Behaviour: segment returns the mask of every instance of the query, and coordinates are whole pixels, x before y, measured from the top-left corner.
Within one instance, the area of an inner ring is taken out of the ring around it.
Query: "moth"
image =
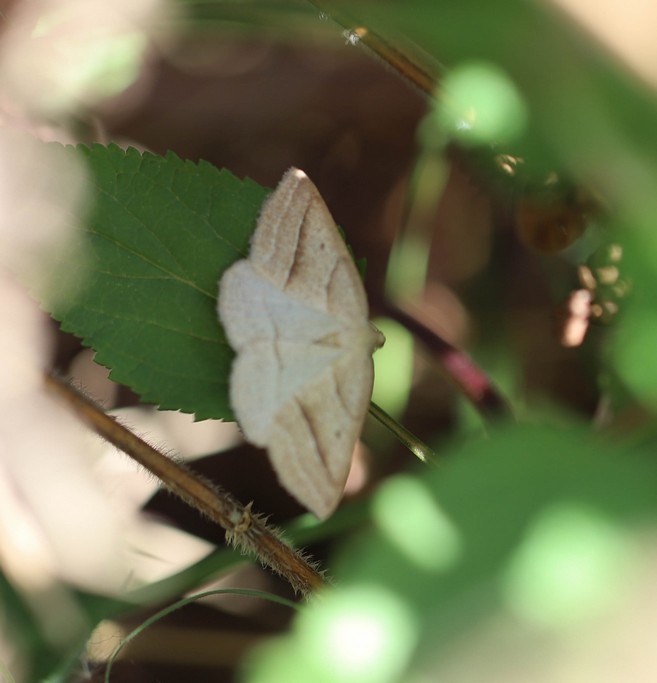
[[[368,321],[368,305],[360,275],[318,190],[304,172],[292,167],[263,205],[246,259],[238,261],[225,271],[219,283],[218,314],[228,340],[236,354],[230,377],[230,403],[246,440],[265,449],[282,485],[320,519],[331,515],[342,495],[353,452],[369,405],[374,379],[372,352],[383,344],[383,336]]]

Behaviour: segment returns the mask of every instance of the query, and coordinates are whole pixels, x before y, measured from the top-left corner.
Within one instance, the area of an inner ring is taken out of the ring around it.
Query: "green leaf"
[[[50,312],[70,332],[96,351],[96,360],[111,369],[111,378],[134,389],[144,401],[156,403],[162,408],[194,413],[197,419],[216,418],[233,419],[228,400],[229,371],[233,355],[217,319],[216,302],[218,282],[225,269],[248,252],[248,244],[267,190],[249,180],[241,180],[204,162],[197,164],[182,160],[170,152],[164,157],[118,146],[69,147],[66,152],[80,156],[87,162],[92,178],[92,208],[78,229],[81,249],[73,249],[56,265],[57,285],[69,286],[70,295],[52,305]],[[84,258],[72,257],[82,251]]]

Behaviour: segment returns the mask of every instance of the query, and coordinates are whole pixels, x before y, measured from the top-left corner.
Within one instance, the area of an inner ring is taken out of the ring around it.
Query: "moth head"
[[[372,338],[373,336],[372,348],[373,352],[377,350],[382,347],[385,343],[385,337],[381,331],[369,320],[369,324],[372,334],[373,332]]]

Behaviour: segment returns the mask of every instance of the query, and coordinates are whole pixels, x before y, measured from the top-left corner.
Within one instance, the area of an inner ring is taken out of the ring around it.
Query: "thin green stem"
[[[111,670],[116,659],[125,646],[137,637],[147,628],[163,618],[189,604],[209,596],[222,594],[241,595],[267,600],[298,610],[299,606],[295,603],[282,597],[261,591],[249,589],[215,589],[188,596],[164,608],[148,618],[128,634],[114,650],[108,660],[104,678],[104,683],[109,683]]]
[[[431,460],[435,459],[435,452],[428,446],[388,414],[374,402],[370,402],[370,406],[369,411],[372,416],[393,433],[398,440],[423,462],[427,462]]]

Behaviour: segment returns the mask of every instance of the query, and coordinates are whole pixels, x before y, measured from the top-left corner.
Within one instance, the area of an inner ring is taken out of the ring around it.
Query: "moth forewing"
[[[381,345],[382,336],[369,324],[366,297],[361,278],[318,190],[301,170],[290,169],[264,204],[252,240],[249,256],[230,267],[220,280],[218,312],[229,342],[237,353],[230,380],[231,406],[247,440],[267,448],[272,465],[285,488],[320,518],[328,516],[338,504],[349,470],[352,452],[359,435],[372,392],[373,378],[372,352]]]

